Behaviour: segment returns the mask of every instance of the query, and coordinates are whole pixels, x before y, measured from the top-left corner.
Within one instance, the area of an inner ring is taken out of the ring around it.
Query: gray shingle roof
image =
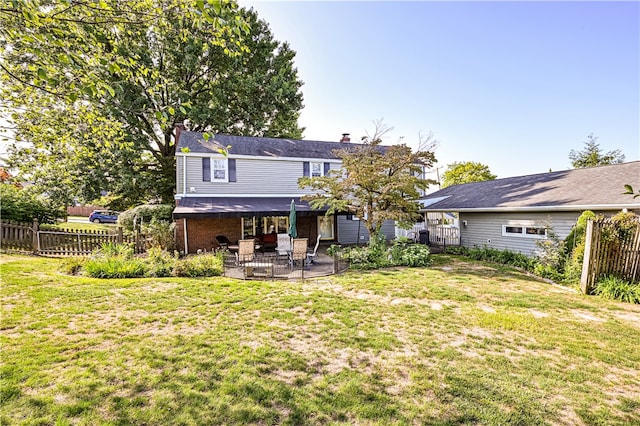
[[[303,140],[239,136],[216,134],[207,141],[203,139],[203,134],[199,132],[181,131],[176,152],[180,153],[182,148],[187,148],[193,153],[217,153],[218,148],[230,145],[229,155],[242,155],[276,157],[310,158],[327,159],[338,159],[332,151],[344,148],[359,146],[360,144]]]
[[[631,196],[623,194],[625,184],[631,184],[634,188],[640,184],[640,160],[621,164],[520,176],[475,183],[471,183],[451,186],[427,195],[422,201],[426,211],[479,211],[546,210],[597,209],[606,210],[626,208],[633,209],[640,209],[640,198],[635,199]]]

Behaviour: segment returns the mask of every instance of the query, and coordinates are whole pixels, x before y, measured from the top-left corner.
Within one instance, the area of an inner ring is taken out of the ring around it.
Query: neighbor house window
[[[520,237],[529,238],[546,238],[546,228],[541,226],[529,225],[502,225],[502,236]]]
[[[208,182],[228,182],[228,164],[227,159],[218,159],[206,157],[202,159],[203,181]]]

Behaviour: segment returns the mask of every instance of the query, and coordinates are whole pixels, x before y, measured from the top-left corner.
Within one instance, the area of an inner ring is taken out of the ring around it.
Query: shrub
[[[565,282],[574,283],[580,279],[582,268],[585,245],[586,228],[588,220],[593,220],[598,218],[594,212],[587,210],[580,215],[576,223],[564,241],[564,269],[563,273]]]
[[[640,304],[640,284],[634,284],[615,277],[607,277],[602,280],[597,282],[594,291],[595,294],[607,299],[617,300],[630,303]]]
[[[394,245],[391,250],[392,263],[396,265],[415,267],[427,266],[431,264],[430,251],[427,245],[421,244],[412,244],[406,245],[402,244],[400,245]]]
[[[84,272],[89,276],[96,278],[131,278],[144,276],[146,269],[145,263],[140,258],[134,258],[133,248],[127,244],[103,243],[99,249],[95,251],[92,257],[84,263],[83,268]]]
[[[13,221],[25,223],[29,223],[36,219],[41,223],[55,223],[57,218],[65,217],[66,213],[62,207],[56,205],[45,197],[34,193],[28,188],[23,189],[9,184],[0,184],[0,198],[2,201],[0,204],[0,216],[5,221]]]
[[[142,233],[149,239],[151,247],[157,247],[165,250],[171,252],[176,249],[176,244],[174,234],[175,223],[171,222],[161,221],[153,218],[150,223],[142,227]]]
[[[447,254],[458,255],[467,256],[468,254],[469,249],[463,246],[446,246],[445,249],[445,253]]]
[[[500,250],[486,247],[480,248],[476,247],[472,248],[453,248],[447,249],[447,253],[454,254],[460,254],[475,260],[486,261],[509,265],[529,271],[533,271],[538,262],[536,258],[530,257],[521,253],[518,253],[507,250]]]
[[[337,255],[349,262],[350,268],[363,270],[368,269],[374,269],[392,266],[426,266],[430,264],[430,252],[428,246],[412,243],[408,238],[399,238],[394,241],[391,246],[387,246],[385,235],[381,235],[371,239],[368,246],[364,247],[342,247],[334,245],[330,246],[327,252],[330,255]]]
[[[159,247],[152,247],[147,250],[147,258],[145,259],[147,264],[147,271],[146,275],[150,277],[164,277],[171,276],[173,272],[177,259],[169,252]]]
[[[193,277],[216,276],[221,276],[224,270],[223,261],[224,263],[223,253],[216,254],[210,253],[206,253],[197,255],[190,256],[177,260],[174,266],[173,273],[172,275],[180,277]]]
[[[73,275],[78,275],[81,271],[84,266],[87,259],[83,257],[71,257],[66,259],[65,260],[61,267],[62,272],[66,274]]]
[[[126,231],[132,232],[134,229],[134,220],[138,220],[138,225],[141,221],[143,225],[149,224],[155,220],[157,222],[172,222],[172,214],[174,206],[170,204],[159,204],[157,205],[142,205],[135,207],[120,214],[118,219],[118,223]]]

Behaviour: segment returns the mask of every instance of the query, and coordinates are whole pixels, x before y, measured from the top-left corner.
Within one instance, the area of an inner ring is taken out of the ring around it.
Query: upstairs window
[[[202,160],[202,178],[204,182],[236,182],[235,159],[223,159],[204,157]]]
[[[303,176],[308,177],[320,177],[328,175],[330,168],[330,163],[326,162],[309,162],[305,161],[303,164]]]
[[[213,162],[213,174],[212,172],[213,180],[218,181],[227,181],[227,164],[226,160],[214,159]]]
[[[319,177],[323,176],[323,164],[318,162],[312,162],[310,163],[311,169],[311,177]]]

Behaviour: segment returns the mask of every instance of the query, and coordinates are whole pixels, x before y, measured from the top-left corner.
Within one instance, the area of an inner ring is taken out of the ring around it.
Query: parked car
[[[117,223],[119,212],[108,210],[94,210],[89,217],[89,221],[95,223]]]

